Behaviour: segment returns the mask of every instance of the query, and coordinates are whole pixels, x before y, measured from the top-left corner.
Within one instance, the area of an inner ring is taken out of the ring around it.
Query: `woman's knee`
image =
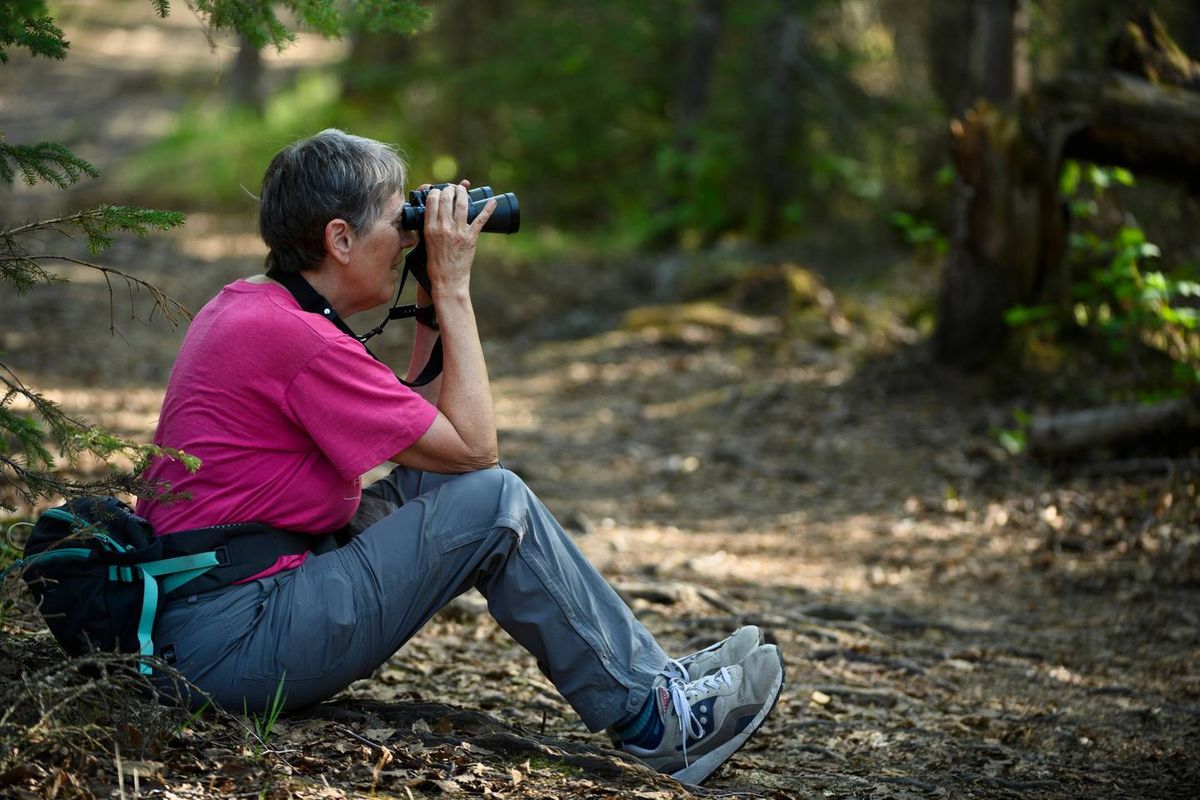
[[[466,496],[497,501],[497,505],[502,507],[505,500],[522,499],[531,492],[524,482],[516,473],[502,467],[496,467],[462,475],[454,481]]]

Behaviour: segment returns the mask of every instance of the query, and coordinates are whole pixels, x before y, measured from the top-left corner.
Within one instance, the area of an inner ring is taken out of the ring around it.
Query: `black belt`
[[[167,600],[213,591],[245,580],[264,571],[276,563],[280,557],[311,552],[320,554],[337,548],[338,541],[334,534],[315,535],[282,530],[260,523],[240,523],[179,531],[161,536],[164,558],[189,555],[213,551],[217,554],[218,565],[166,594]]]

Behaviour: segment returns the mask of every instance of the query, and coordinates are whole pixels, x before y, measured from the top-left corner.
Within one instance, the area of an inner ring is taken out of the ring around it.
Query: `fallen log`
[[[1156,83],[1116,71],[1105,73],[1068,73],[1040,85],[1036,102],[1047,110],[1048,127],[1059,126],[1067,132],[1060,154],[1048,154],[1106,164],[1120,164],[1141,175],[1149,175],[1184,182],[1194,191],[1200,187],[1200,92]]]
[[[1200,401],[1195,397],[1187,397],[1157,403],[1111,406],[1050,415],[1035,415],[1030,422],[1027,440],[1030,453],[1039,456],[1050,456],[1074,454],[1095,447],[1130,441],[1156,434],[1200,429]]]

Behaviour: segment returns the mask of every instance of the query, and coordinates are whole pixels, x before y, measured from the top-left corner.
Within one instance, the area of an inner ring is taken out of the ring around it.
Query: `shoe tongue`
[[[657,699],[660,716],[665,719],[671,711],[671,700],[670,693],[664,685],[657,688]]]

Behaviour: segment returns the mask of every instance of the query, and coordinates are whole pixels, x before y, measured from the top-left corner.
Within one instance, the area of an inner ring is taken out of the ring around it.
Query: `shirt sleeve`
[[[370,356],[358,342],[345,337],[332,340],[306,363],[287,388],[284,399],[286,410],[309,435],[343,478],[348,480],[358,477],[414,443],[429,429],[437,414],[437,408],[398,380],[391,370]]]

